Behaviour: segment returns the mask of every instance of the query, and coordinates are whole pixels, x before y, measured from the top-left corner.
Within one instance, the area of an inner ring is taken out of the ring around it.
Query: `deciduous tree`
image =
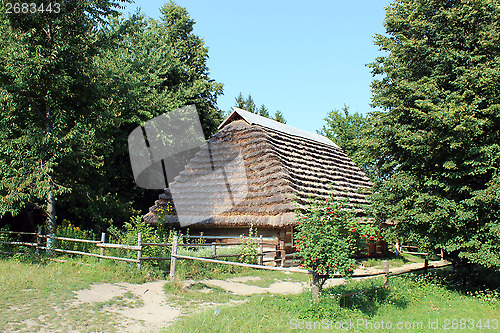
[[[325,123],[319,133],[327,137],[343,149],[346,154],[373,180],[378,179],[378,172],[376,160],[370,152],[369,145],[372,141],[372,136],[370,131],[372,127],[371,121],[369,115],[366,116],[359,113],[350,114],[348,106],[344,105],[341,111],[337,110],[330,111],[325,119]]]
[[[396,0],[387,9],[385,21],[386,35],[377,35],[375,43],[386,53],[370,64],[373,74],[383,76],[373,82],[373,105],[384,109],[374,114],[377,149],[387,157],[382,167],[388,180],[378,184],[375,205],[381,217],[393,219],[397,224],[396,233],[405,240],[410,236],[429,249],[441,248],[454,258],[486,266],[500,266],[500,79],[500,2],[496,0]]]

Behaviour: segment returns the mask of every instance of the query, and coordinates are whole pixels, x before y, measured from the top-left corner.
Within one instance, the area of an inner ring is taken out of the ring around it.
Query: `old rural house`
[[[223,121],[218,132],[210,138],[165,192],[160,197],[144,218],[146,222],[153,225],[163,221],[178,226],[177,216],[171,215],[158,217],[158,212],[171,202],[173,192],[175,207],[182,207],[183,213],[190,221],[197,222],[189,225],[191,235],[202,231],[206,235],[236,236],[248,233],[249,226],[254,225],[263,236],[279,237],[281,250],[292,251],[293,235],[293,228],[296,223],[294,211],[299,206],[303,205],[309,197],[327,196],[332,187],[337,197],[348,197],[353,206],[367,204],[366,189],[372,185],[367,177],[343,151],[329,139],[320,135],[300,130],[234,107],[232,114]],[[221,207],[220,203],[214,202],[213,193],[222,189],[233,190],[232,201]],[[224,171],[225,183],[208,176],[219,168]],[[228,163],[239,159],[239,163]]]

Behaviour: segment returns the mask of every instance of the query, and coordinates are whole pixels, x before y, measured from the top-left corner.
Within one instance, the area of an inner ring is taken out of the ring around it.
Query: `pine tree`
[[[256,113],[256,106],[251,95],[249,94],[245,102],[244,107],[245,110],[252,113]]]
[[[235,107],[242,109],[244,109],[246,104],[246,101],[241,92],[240,93],[235,99],[235,103],[236,101]]]
[[[258,111],[258,113],[259,115],[264,117],[269,118],[270,116],[269,112],[267,108],[264,104],[262,104]]]
[[[245,99],[240,91],[240,94],[235,99],[235,107],[245,110],[249,112],[255,113],[267,118],[275,120],[282,123],[286,123],[284,116],[280,110],[275,112],[274,119],[270,114],[268,109],[263,103],[258,110],[256,107],[256,105],[250,93],[246,99]]]
[[[281,123],[286,124],[286,121],[282,112],[278,110],[275,112],[274,119],[274,120]]]

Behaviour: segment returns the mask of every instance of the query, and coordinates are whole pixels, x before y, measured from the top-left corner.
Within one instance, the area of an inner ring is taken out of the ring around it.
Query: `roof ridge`
[[[316,142],[339,148],[336,144],[329,139],[321,135],[296,128],[289,125],[278,122],[269,118],[264,117],[247,111],[236,107],[234,107],[232,113],[219,125],[218,129],[221,129],[233,121],[242,119],[251,125],[259,125],[277,131],[291,135],[304,138],[309,139]]]

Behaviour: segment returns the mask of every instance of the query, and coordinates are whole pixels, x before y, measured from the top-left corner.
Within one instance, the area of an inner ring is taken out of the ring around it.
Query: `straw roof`
[[[154,224],[159,223],[158,210],[172,203],[172,192],[175,199],[174,203],[178,212],[182,211],[183,221],[198,222],[213,226],[248,226],[287,227],[295,224],[295,209],[303,206],[310,197],[326,197],[333,189],[337,198],[347,198],[355,206],[367,204],[366,190],[372,185],[367,177],[345,153],[330,140],[320,135],[303,131],[248,112],[235,108],[233,113],[221,124],[220,130],[202,146],[200,150],[165,192],[160,197],[144,218],[147,223]],[[230,201],[226,198],[218,198],[216,193],[226,188],[230,193]],[[171,215],[161,217],[168,223],[176,223],[178,217]]]

